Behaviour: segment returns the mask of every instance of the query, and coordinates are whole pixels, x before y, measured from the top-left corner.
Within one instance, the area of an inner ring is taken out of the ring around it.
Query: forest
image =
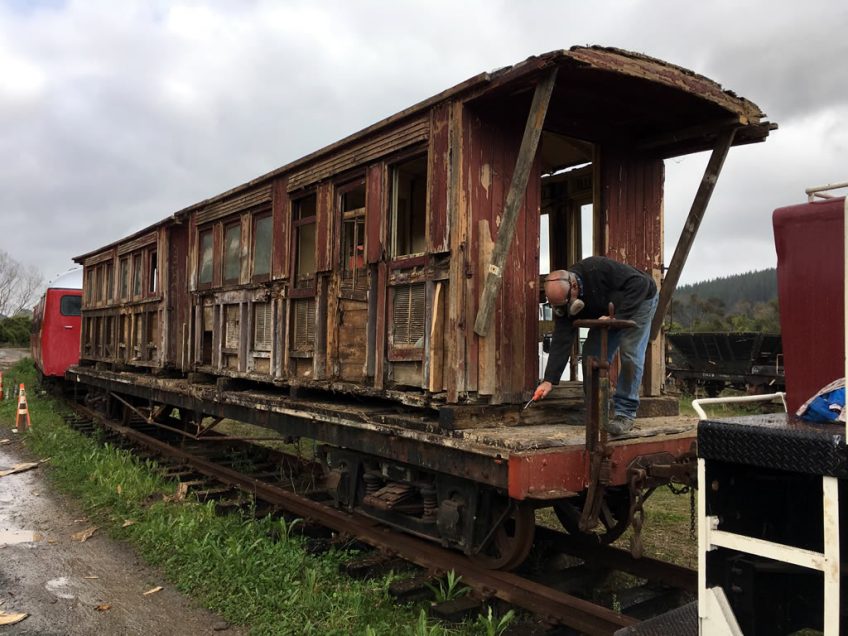
[[[747,332],[780,333],[776,268],[762,270],[718,278],[679,287],[675,292],[666,319],[666,326],[669,331],[720,332],[724,331]]]

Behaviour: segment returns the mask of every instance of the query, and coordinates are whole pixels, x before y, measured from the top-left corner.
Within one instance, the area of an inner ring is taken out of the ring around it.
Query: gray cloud
[[[11,2],[0,5],[0,142],[0,248],[51,277],[70,265],[70,258],[145,226],[182,207],[222,191],[319,148],[482,71],[517,62],[530,55],[578,44],[596,43],[641,51],[701,72],[759,104],[781,127],[766,144],[732,150],[682,281],[687,282],[775,264],[769,217],[773,208],[802,200],[804,186],[847,178],[843,171],[848,135],[841,124],[848,113],[848,70],[841,63],[848,55],[848,9],[835,0],[806,2],[802,11],[765,1],[686,4],[671,0],[585,3],[538,0],[530,2],[342,2],[127,2],[50,0],[38,3]],[[707,160],[703,155],[668,162],[666,262],[671,253]]]

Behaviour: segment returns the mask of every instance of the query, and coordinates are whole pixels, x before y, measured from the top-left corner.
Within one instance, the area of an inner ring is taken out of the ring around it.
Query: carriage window
[[[141,254],[135,254],[133,257],[133,297],[141,296],[143,287],[142,283],[143,277],[143,263]]]
[[[149,265],[148,270],[149,274],[148,287],[148,294],[155,294],[158,289],[158,257],[156,249],[149,251],[148,260]]]
[[[295,243],[295,288],[308,288],[313,286],[315,270],[316,231],[316,195],[313,194],[295,202],[293,214],[294,239]]]
[[[105,264],[105,281],[106,285],[105,294],[105,300],[110,303],[113,299],[114,289],[114,280],[113,263],[109,262]]]
[[[270,214],[265,214],[254,217],[253,238],[253,278],[266,277],[270,274],[271,264],[272,224],[272,218]]]
[[[211,229],[207,229],[200,233],[199,242],[199,267],[198,284],[211,284],[213,279],[213,233]]]
[[[81,316],[81,296],[77,295],[63,295],[60,300],[60,313],[64,316]]]
[[[120,259],[120,298],[125,299],[129,296],[129,257],[125,257]]]
[[[94,300],[99,303],[102,299],[103,295],[103,266],[97,266],[95,270],[95,296]]]
[[[342,281],[342,292],[346,294],[364,295],[367,289],[365,261],[365,185],[362,183],[342,192],[339,201],[341,209],[342,225],[341,239],[342,243],[341,261]]]
[[[229,283],[238,282],[240,278],[241,230],[241,226],[239,222],[226,227],[224,233],[224,265],[223,276],[224,282]]]
[[[425,248],[426,195],[427,185],[427,161],[425,155],[397,165],[392,170],[391,220],[392,224],[391,253],[393,257],[397,257],[423,253]]]

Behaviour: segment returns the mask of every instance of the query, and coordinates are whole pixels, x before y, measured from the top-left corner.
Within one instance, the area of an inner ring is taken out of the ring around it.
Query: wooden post
[[[679,239],[670,265],[666,273],[660,292],[657,309],[652,323],[650,339],[654,341],[660,330],[667,310],[691,248],[720,173],[725,159],[733,141],[736,129],[730,128],[719,136],[717,140]]]
[[[554,68],[536,86],[504,209],[503,216],[492,255],[473,331],[481,337],[487,336],[496,299],[502,284],[502,271],[514,234],[521,202],[525,192],[531,167],[534,160],[558,69]]]

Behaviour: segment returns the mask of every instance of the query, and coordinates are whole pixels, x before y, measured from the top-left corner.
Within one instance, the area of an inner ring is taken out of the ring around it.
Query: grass
[[[421,607],[399,607],[387,592],[393,576],[366,582],[339,575],[339,563],[351,558],[351,553],[335,550],[318,558],[308,553],[301,539],[292,532],[293,523],[270,517],[257,520],[250,516],[216,514],[212,504],[167,501],[176,492],[176,484],[160,477],[151,461],[143,462],[128,453],[67,428],[60,414],[61,405],[29,388],[28,403],[34,427],[23,435],[26,443],[37,456],[49,457],[48,474],[58,489],[78,500],[92,519],[114,537],[130,541],[149,562],[159,566],[175,587],[190,595],[234,625],[247,625],[253,635],[291,634],[457,634],[500,633],[505,626],[500,619],[481,616],[478,621],[450,628],[432,622]],[[34,387],[34,371],[28,358],[3,375]],[[0,401],[0,425],[11,428],[14,422],[16,401]],[[124,527],[127,518],[135,522]]]

